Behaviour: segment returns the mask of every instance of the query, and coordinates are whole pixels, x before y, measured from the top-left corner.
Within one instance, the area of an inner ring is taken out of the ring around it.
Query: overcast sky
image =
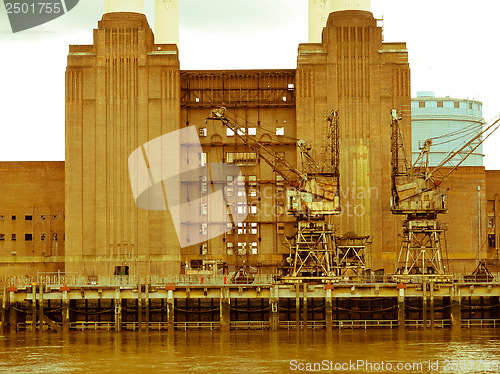
[[[386,42],[406,42],[409,52],[413,96],[419,91],[435,91],[436,95],[475,99],[483,102],[483,116],[488,121],[500,112],[500,21],[500,0],[372,0],[372,10],[376,18],[384,18],[384,37]],[[69,44],[92,44],[92,32],[103,13],[103,0],[80,0],[79,5],[66,15],[39,27],[13,34],[10,28],[4,6],[0,3],[0,160],[64,160],[64,74]],[[308,0],[180,0],[180,53],[181,69],[296,68],[297,44],[307,42]],[[489,169],[500,169],[500,133],[487,140],[483,149],[486,155],[484,164]],[[154,0],[145,0],[147,18],[154,27]]]

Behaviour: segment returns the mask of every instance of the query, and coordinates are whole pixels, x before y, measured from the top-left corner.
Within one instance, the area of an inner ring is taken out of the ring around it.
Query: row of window
[[[248,253],[249,254],[258,254],[258,242],[236,242],[237,246],[235,249],[235,243],[229,242],[227,243],[226,244],[226,251],[228,255],[236,254],[240,255],[244,255]]]
[[[238,166],[256,166],[258,158],[256,152],[225,152],[225,163],[233,163]],[[198,163],[200,167],[207,165],[208,160],[208,156],[206,152],[198,153]],[[285,161],[285,152],[275,152],[275,161],[278,163]],[[201,176],[199,181],[205,181],[207,177]],[[277,175],[277,179],[282,176]],[[232,180],[227,179],[231,182]],[[52,217],[57,217],[56,215]],[[255,180],[256,182],[256,175]]]
[[[237,130],[237,134],[240,135],[245,135],[246,133],[250,136],[256,136],[257,134],[257,128],[253,127],[248,127],[250,128],[240,128]],[[284,136],[285,134],[285,128],[283,127],[276,127],[275,130],[275,135],[278,136]],[[206,137],[208,133],[207,128],[199,128],[199,136],[202,137]],[[226,128],[226,136],[231,137],[235,135],[235,132],[231,129],[230,128]]]
[[[258,254],[258,242],[252,241],[254,242],[238,242],[235,250],[235,243],[230,242],[226,243],[226,253],[229,255],[237,254],[240,255],[246,255],[248,250],[248,254]],[[208,255],[208,243],[202,243],[200,247],[200,254],[204,255]]]
[[[29,233],[26,233],[24,237],[24,240],[27,241],[32,241],[33,239],[33,234]],[[40,236],[40,241],[44,241],[47,239],[47,235],[45,233],[41,233]],[[52,239],[53,241],[57,241],[58,237],[57,233],[52,233]],[[11,234],[11,241],[16,241],[17,239],[17,235],[15,234]],[[5,234],[0,234],[0,241],[6,241]]]
[[[422,108],[431,107],[430,103],[434,103],[433,102],[419,101],[419,108]],[[437,107],[440,108],[444,108],[444,101],[437,101]],[[454,107],[455,109],[459,109],[460,107],[460,103],[459,101],[455,101],[454,103]],[[469,110],[472,110],[473,108],[473,103],[471,102],[469,102]],[[477,104],[477,109],[480,109],[480,104]]]
[[[33,221],[33,215],[24,215],[24,220],[27,221]],[[46,221],[47,220],[47,216],[45,215],[41,215],[40,218],[42,221]],[[12,221],[16,221],[17,219],[17,215],[11,215],[11,219]],[[56,221],[58,220],[58,216],[56,215],[52,215],[52,220]],[[6,215],[0,215],[0,221],[4,221],[6,217],[4,216]]]

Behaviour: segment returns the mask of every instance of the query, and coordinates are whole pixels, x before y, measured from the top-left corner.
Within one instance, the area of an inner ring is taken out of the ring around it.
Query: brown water
[[[321,331],[296,332],[292,331],[280,331],[276,333],[265,331],[236,331],[228,333],[212,332],[160,332],[141,333],[127,332],[118,334],[111,332],[73,332],[67,335],[44,333],[22,333],[0,336],[0,372],[13,373],[250,373],[277,373],[312,372],[359,373],[500,373],[500,329],[478,329],[453,332],[449,330],[400,332],[391,330],[350,330],[329,332]]]

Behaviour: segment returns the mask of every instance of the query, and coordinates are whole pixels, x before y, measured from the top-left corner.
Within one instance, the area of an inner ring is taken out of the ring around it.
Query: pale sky
[[[411,73],[412,97],[419,91],[434,91],[437,96],[447,96],[464,99],[472,98],[483,102],[483,116],[488,122],[500,112],[500,21],[500,0],[372,0],[372,10],[376,18],[384,18],[384,41],[389,42],[407,42]],[[69,44],[92,44],[92,31],[103,13],[103,0],[80,0],[79,4],[68,14],[41,26],[15,34],[11,31],[4,6],[0,3],[0,161],[31,160],[64,160],[64,74]],[[180,53],[181,69],[233,69],[296,68],[298,43],[306,43],[308,38],[308,0],[180,0]],[[487,169],[500,169],[500,132],[487,140],[483,147],[485,154],[484,164]],[[154,26],[154,0],[145,0],[148,20]]]

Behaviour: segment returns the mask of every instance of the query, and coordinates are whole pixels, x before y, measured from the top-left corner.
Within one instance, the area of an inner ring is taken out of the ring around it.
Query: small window
[[[32,241],[32,235],[31,233],[29,234],[25,234],[25,241]]]
[[[277,228],[278,234],[283,234],[284,232],[284,224],[282,223],[278,223]]]
[[[25,220],[28,221],[32,221],[32,215],[25,215]]]
[[[208,206],[206,202],[202,202],[201,204],[200,202],[200,214],[205,215],[209,214],[208,213]]]
[[[246,223],[238,223],[238,228],[237,233],[241,235],[242,234],[246,234]]]
[[[456,102],[458,101],[454,102],[454,108],[460,108],[460,102]]]
[[[469,102],[469,109],[472,110],[473,109],[472,104],[472,102]]]
[[[283,186],[284,184],[284,179],[282,175],[276,174],[276,185],[279,186]]]
[[[208,254],[208,243],[205,242],[200,245],[200,253],[201,255],[205,255]]]
[[[57,221],[58,218],[57,215],[53,215],[52,218],[53,221]]]
[[[226,251],[228,255],[232,255],[233,254],[233,250],[234,246],[233,243],[228,242],[227,244],[226,242]]]
[[[256,235],[258,230],[258,223],[250,223],[250,228],[249,233],[253,235]]]
[[[258,243],[256,242],[251,242],[251,246],[250,244],[251,250],[251,254],[258,254]]]
[[[234,136],[234,131],[232,129],[228,128],[226,128],[226,136]]]
[[[249,210],[250,214],[257,214],[257,206],[253,204],[251,206],[250,204]]]
[[[5,234],[0,234],[0,241],[5,241]]]
[[[489,247],[495,247],[496,242],[495,241],[495,235],[493,234],[489,234],[488,237],[488,241]]]
[[[11,239],[12,241],[16,241],[16,234],[12,234]]]
[[[207,135],[207,128],[200,128],[199,131],[199,136],[202,137],[206,137]]]
[[[257,134],[256,129],[257,128],[252,127],[250,128],[248,128],[248,135],[253,136],[255,136]]]
[[[438,101],[437,104],[438,109],[439,108],[443,108],[444,106],[444,105],[443,101]]]
[[[17,218],[16,215],[12,215],[12,219],[14,222]]]
[[[40,239],[41,241],[45,241],[46,239],[46,234],[45,233],[41,233]]]
[[[495,226],[495,217],[488,217],[488,228],[491,228]]]
[[[294,84],[293,83],[289,83],[288,85],[288,89],[291,90],[295,89],[294,88]]]
[[[284,128],[285,127],[277,127],[276,130],[276,135],[279,136],[284,136],[285,131]]]
[[[0,221],[4,221],[5,217],[4,215],[0,215]]]
[[[247,206],[246,203],[242,202],[239,202],[237,208],[237,213],[240,214],[246,214],[247,210]]]
[[[237,134],[241,136],[245,135],[246,131],[246,129],[244,128],[241,128],[237,129]]]
[[[58,235],[57,237],[57,233],[53,233],[52,235],[52,239],[53,241],[57,241]]]
[[[199,166],[206,166],[207,164],[207,153],[203,152],[204,153],[199,153]]]
[[[246,242],[238,242],[238,254],[240,255],[244,255],[246,254],[246,250],[247,244]]]
[[[419,104],[419,108],[425,108],[426,107],[426,103],[424,101],[420,101]]]
[[[44,221],[46,220],[46,216],[45,215],[41,215],[41,220]]]

